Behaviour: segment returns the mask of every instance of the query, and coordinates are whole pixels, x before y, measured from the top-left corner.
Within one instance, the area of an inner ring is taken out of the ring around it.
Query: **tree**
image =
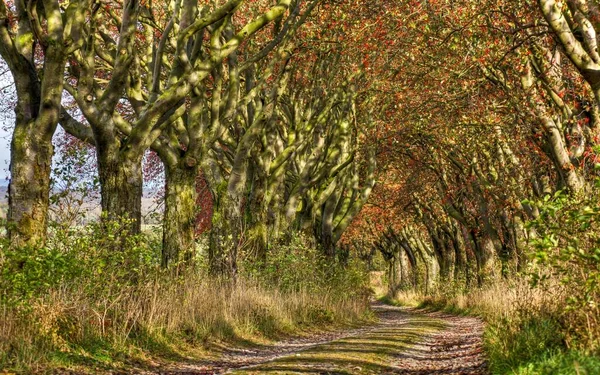
[[[0,6],[0,54],[7,63],[15,83],[17,99],[15,109],[16,119],[11,145],[11,155],[9,195],[8,230],[11,243],[16,246],[37,245],[45,241],[49,199],[50,172],[53,149],[51,141],[60,117],[64,70],[68,55],[81,48],[84,24],[89,16],[90,0],[65,4],[59,1],[18,1],[12,2],[1,1]]]
[[[213,198],[213,212],[210,247],[211,267],[214,273],[235,273],[235,252],[239,245],[245,185],[247,181],[247,160],[259,133],[266,127],[274,110],[280,84],[285,86],[285,73],[282,69],[290,57],[289,41],[320,1],[298,1],[291,4],[290,13],[285,19],[278,16],[271,35],[263,35],[252,44],[248,44],[225,59],[213,57],[235,38],[234,29],[234,19],[224,19],[221,23],[199,35],[209,41],[205,52],[198,50],[198,59],[206,52],[214,62],[209,72],[210,78],[200,83],[187,97],[188,105],[184,113],[165,133],[161,143],[152,145],[166,166],[166,199],[163,250],[163,264],[189,262],[192,256],[190,249],[194,247],[194,233],[196,190],[195,186],[196,176],[201,173]]]
[[[169,141],[169,127],[178,125],[179,118],[186,112],[187,96],[209,77],[215,66],[235,52],[243,43],[271,22],[282,17],[290,5],[291,0],[282,0],[253,20],[244,20],[240,29],[236,31],[231,23],[244,4],[243,0],[232,0],[219,7],[201,6],[195,1],[180,1],[151,8],[134,0],[125,3],[120,15],[111,6],[95,8],[94,22],[86,30],[84,49],[72,56],[71,73],[66,89],[73,97],[94,131],[102,193],[102,207],[111,217],[128,216],[132,219],[132,232],[139,232],[141,223],[142,159],[147,149],[152,147],[159,153]],[[210,41],[204,38],[208,31],[222,31],[224,25],[229,25],[229,39],[217,48],[210,48]],[[172,182],[167,189],[167,200],[171,197],[170,192],[175,190],[175,196],[181,197],[190,192],[178,191]],[[167,177],[175,179],[172,168],[167,164]],[[194,182],[196,174],[191,170],[189,179]],[[167,248],[171,237],[172,232],[167,231]],[[186,164],[195,158],[186,158]]]

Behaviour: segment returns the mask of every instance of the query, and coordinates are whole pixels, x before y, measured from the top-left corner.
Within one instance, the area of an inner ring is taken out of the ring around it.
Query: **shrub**
[[[246,258],[241,265],[241,273],[264,285],[276,286],[283,291],[307,291],[312,292],[329,291],[344,298],[357,298],[367,300],[370,295],[369,286],[369,274],[365,264],[357,259],[351,258],[346,265],[326,257],[323,252],[313,246],[307,245],[309,241],[296,234],[291,236],[290,243],[276,246],[270,249],[266,259],[255,259]]]
[[[573,197],[560,192],[537,203],[540,214],[537,219],[528,224],[539,235],[531,241],[534,263],[532,275],[534,283],[543,285],[547,280],[558,280],[567,291],[565,310],[560,320],[562,325],[567,328],[566,337],[569,345],[595,349],[599,347],[600,329],[600,228],[598,224],[600,217],[600,208],[597,194],[586,197]]]

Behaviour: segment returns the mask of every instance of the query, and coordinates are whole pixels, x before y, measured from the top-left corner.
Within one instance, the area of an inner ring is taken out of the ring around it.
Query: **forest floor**
[[[428,374],[461,374],[476,375],[488,373],[482,345],[483,323],[477,318],[456,316],[438,312],[428,312],[416,309],[374,303],[373,308],[379,319],[375,325],[277,342],[271,345],[258,346],[242,349],[226,349],[218,361],[177,363],[160,366],[160,370],[144,373],[189,375],[196,374],[393,374],[423,375]]]

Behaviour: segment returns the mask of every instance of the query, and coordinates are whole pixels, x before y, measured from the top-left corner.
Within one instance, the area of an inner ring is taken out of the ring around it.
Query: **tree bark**
[[[584,182],[582,177],[577,172],[576,168],[572,163],[567,151],[563,137],[560,131],[553,122],[545,122],[547,132],[546,134],[549,148],[550,148],[552,159],[556,165],[556,169],[564,184],[571,193],[578,193],[584,186]]]
[[[109,145],[97,146],[98,171],[101,188],[101,207],[103,212],[108,220],[115,220],[126,219],[131,221],[128,227],[130,234],[139,234],[141,231],[141,205],[143,190],[143,178],[141,156],[132,158],[128,157],[122,157],[118,149],[120,144],[118,140],[113,139]]]
[[[471,238],[474,246],[474,250],[477,266],[477,277],[478,285],[481,286],[497,277],[496,267],[497,269],[495,248],[494,243],[487,233],[484,232],[482,235],[478,234],[476,230],[471,229]]]
[[[196,205],[197,192],[196,191],[196,179],[198,171],[196,166],[181,165],[171,166],[165,165],[165,176],[166,180],[165,199],[165,209],[163,221],[163,234],[162,263],[163,267],[167,267],[173,264],[184,266],[190,264],[193,260],[195,249],[195,222],[197,210]]]
[[[454,257],[455,261],[454,272],[454,279],[457,283],[463,275],[466,281],[468,275],[467,262],[466,260],[467,256],[464,241],[462,236],[462,232],[458,226],[461,224],[452,223],[450,229],[452,233],[451,237],[452,241],[452,245],[454,249],[455,253]]]
[[[10,166],[11,180],[9,186],[8,234],[12,245],[19,247],[27,245],[33,246],[43,244],[46,237],[47,218],[48,214],[50,185],[50,176],[53,148],[51,141],[31,137],[26,134],[27,129],[18,124],[15,128],[15,132],[11,144],[11,162]]]
[[[237,257],[241,237],[242,219],[240,212],[234,201],[229,197],[225,189],[223,196],[214,196],[214,200],[212,224],[209,243],[209,268],[212,275],[235,279],[238,270]]]
[[[11,180],[9,188],[8,235],[12,245],[17,247],[41,245],[45,241],[49,200],[51,161],[53,153],[52,138],[57,126],[60,112],[63,84],[63,73],[66,61],[65,37],[63,27],[63,17],[70,17],[60,12],[58,2],[44,2],[45,27],[42,31],[44,35],[37,35],[31,27],[41,21],[42,16],[29,11],[26,2],[15,2],[9,9],[3,0],[0,4],[0,55],[8,65],[13,79],[17,95],[17,101],[15,109],[16,120],[11,145]],[[43,66],[39,74],[35,62],[35,48],[37,43],[44,43]],[[86,8],[86,1],[69,5],[69,14],[80,14]],[[72,33],[68,37],[73,38],[78,32],[81,21],[69,19]],[[13,17],[17,27],[11,30],[13,23],[8,20]]]
[[[335,208],[339,198],[338,198],[336,194],[332,194],[333,199],[331,198],[327,200],[322,209],[321,223],[320,232],[317,237],[321,245],[325,255],[332,259],[335,255],[335,246],[336,242],[334,238],[334,228],[333,223],[335,212]]]

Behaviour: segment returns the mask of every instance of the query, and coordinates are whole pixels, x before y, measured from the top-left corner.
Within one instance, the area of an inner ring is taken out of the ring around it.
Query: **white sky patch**
[[[0,59],[0,186],[6,185],[9,174],[10,148],[10,142],[15,119],[14,108],[16,97],[12,76],[4,60]]]

